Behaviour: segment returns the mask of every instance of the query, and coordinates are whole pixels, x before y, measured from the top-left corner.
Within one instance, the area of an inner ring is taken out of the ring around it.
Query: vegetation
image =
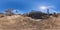
[[[22,15],[20,14],[14,15],[13,11],[12,13],[13,9],[9,9],[5,10],[6,14],[5,12],[5,17],[3,13],[0,13],[0,17],[4,17],[2,18],[0,18],[0,30],[55,30],[60,29],[60,15],[56,14],[57,13],[51,14],[49,14],[38,11],[32,11],[28,13]],[[57,17],[59,18],[54,18]],[[16,12],[17,12],[17,11],[16,10]],[[9,16],[6,16],[7,15]]]
[[[48,14],[38,11],[32,11],[26,14],[25,15],[29,17],[31,17],[35,19],[45,19],[49,17]]]
[[[5,16],[4,15],[3,13],[0,13],[0,18]]]
[[[7,13],[5,14],[10,16],[14,14],[12,11],[14,10],[11,8],[8,9],[4,11]]]
[[[51,14],[44,13],[40,11],[31,11],[31,12],[23,14],[23,16],[27,16],[35,19],[47,19],[51,16],[53,15],[54,17],[58,17],[58,14],[57,13]],[[10,8],[5,10],[5,15],[9,16],[14,15],[13,10],[14,9]],[[4,13],[0,13],[0,17],[4,17]],[[18,12],[17,9],[16,12]],[[18,13],[18,15],[19,15],[19,14]]]
[[[56,17],[58,17],[58,14],[54,12],[53,16]]]

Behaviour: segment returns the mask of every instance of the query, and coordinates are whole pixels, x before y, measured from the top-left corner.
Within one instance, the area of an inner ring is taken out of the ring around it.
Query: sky
[[[15,11],[18,10],[18,13],[22,13],[21,14],[29,12],[33,10],[38,11],[46,12],[47,10],[45,8],[43,11],[40,7],[44,6],[48,7],[50,13],[51,13],[55,12],[60,13],[60,0],[0,0],[0,12],[4,12],[5,10],[9,8],[13,8],[14,10],[13,12],[17,13]]]

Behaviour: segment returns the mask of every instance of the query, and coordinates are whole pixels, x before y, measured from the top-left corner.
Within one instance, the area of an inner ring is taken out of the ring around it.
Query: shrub
[[[32,11],[26,14],[25,15],[29,17],[31,17],[37,19],[45,19],[49,17],[47,14],[39,11]]]
[[[3,13],[0,13],[0,18],[5,16],[4,15]]]
[[[58,14],[56,13],[53,14],[54,17],[58,17]]]

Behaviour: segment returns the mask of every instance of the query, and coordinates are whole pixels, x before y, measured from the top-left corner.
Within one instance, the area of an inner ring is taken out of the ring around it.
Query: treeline
[[[23,15],[36,19],[47,19],[51,16],[58,17],[58,14],[54,12],[55,13],[51,14],[44,13],[40,11],[32,11]]]
[[[33,11],[26,13],[22,14],[22,15],[30,17],[36,19],[46,19],[50,17],[51,16],[58,17],[58,14],[56,13],[50,14],[44,13],[40,11]],[[0,13],[0,17],[4,17],[4,15],[7,16],[15,15],[16,14],[12,11],[15,9],[10,8],[8,9],[7,10],[6,8],[5,13]],[[17,9],[16,12],[18,12]]]

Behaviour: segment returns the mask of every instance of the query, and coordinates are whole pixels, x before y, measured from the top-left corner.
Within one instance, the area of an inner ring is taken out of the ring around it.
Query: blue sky
[[[46,12],[46,10],[41,10],[40,7],[43,6],[47,6],[48,7],[49,5],[50,11],[50,12],[54,13],[52,12],[60,12],[60,0],[0,0],[0,12],[5,12],[3,11],[9,8],[13,8],[15,11],[16,9],[19,10],[19,13],[24,13],[29,12],[33,10],[39,11]],[[51,8],[52,8],[52,9],[51,10]]]

